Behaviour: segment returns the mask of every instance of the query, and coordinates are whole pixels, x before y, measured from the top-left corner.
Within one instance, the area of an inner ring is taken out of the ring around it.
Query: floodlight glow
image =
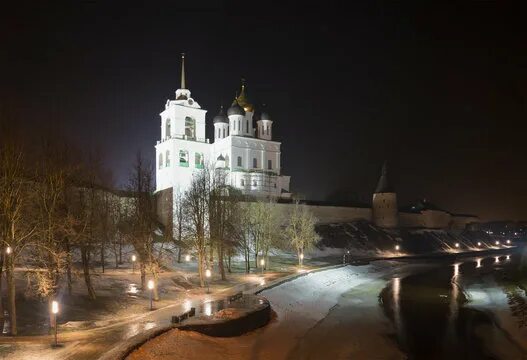
[[[511,241],[509,240],[506,241],[507,244],[511,244]]]
[[[459,243],[455,243],[455,247],[458,248],[460,247],[460,244]]]
[[[302,260],[304,258],[304,254],[302,252],[300,255],[300,259]]]
[[[396,245],[395,248],[396,251],[399,251],[400,249],[400,245]]]
[[[136,255],[132,255],[132,262],[135,262],[137,258],[136,259]]]
[[[147,284],[149,290],[155,289],[154,288],[154,282],[153,280],[149,280],[148,282],[148,286]]]
[[[53,302],[52,300],[52,312],[53,314],[57,314],[59,311],[59,306],[58,302],[54,300]]]
[[[6,253],[7,255],[11,254],[12,250],[13,249],[9,246],[8,245],[6,249]]]
[[[263,266],[265,265],[265,260],[263,259],[260,260],[260,265]]]
[[[477,246],[481,246],[481,242],[479,242],[478,241]]]
[[[187,254],[185,257],[185,259],[188,263],[189,262],[191,258],[190,255]]]
[[[501,242],[497,241],[496,240],[495,245],[499,245],[500,243]]]
[[[209,278],[211,277],[211,271],[210,269],[206,269],[205,274],[206,277]]]

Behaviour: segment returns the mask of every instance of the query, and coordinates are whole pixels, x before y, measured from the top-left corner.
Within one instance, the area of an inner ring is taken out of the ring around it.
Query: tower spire
[[[182,59],[181,66],[181,89],[186,89],[185,78],[185,69],[184,65],[185,59],[185,53],[182,53],[181,55]]]

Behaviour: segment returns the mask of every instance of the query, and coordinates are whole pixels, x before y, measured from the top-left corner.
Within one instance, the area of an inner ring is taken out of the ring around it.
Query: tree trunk
[[[204,277],[204,263],[206,254],[204,249],[198,249],[198,271],[200,283],[200,287],[204,287],[205,286]]]
[[[101,248],[100,252],[102,272],[103,274],[105,271],[105,236],[102,236],[101,244]]]
[[[66,269],[67,279],[68,295],[71,296],[72,294],[72,275],[71,268],[72,264],[70,242],[69,244],[69,239],[66,238],[66,248],[67,254]]]
[[[2,289],[2,280],[1,282],[3,269],[4,262],[4,258],[5,257],[0,254],[0,329],[4,329],[4,322],[5,320],[4,315],[4,311],[2,295],[3,294]],[[0,252],[1,250],[3,254],[5,252],[4,248],[0,248]]]
[[[178,249],[177,262],[180,263],[181,263],[181,246],[179,246]]]
[[[141,261],[140,265],[141,283],[141,287],[144,291],[146,288],[146,271],[144,263]]]
[[[159,301],[158,283],[159,276],[157,271],[154,271],[152,275],[153,275],[154,281],[153,298],[154,301]]]
[[[122,261],[122,236],[119,236],[119,264],[120,264],[124,263]]]
[[[218,264],[221,277],[222,280],[226,280],[224,264],[224,254],[222,240],[218,241]]]
[[[7,257],[6,265],[6,270],[8,297],[8,307],[10,323],[10,329],[11,335],[16,336],[17,334],[17,326],[16,303],[16,292],[14,276],[14,266],[13,255]]]
[[[88,295],[90,299],[94,300],[96,299],[96,295],[92,284],[91,281],[89,265],[89,252],[86,246],[81,246],[81,256],[83,269],[83,273],[86,286],[88,291]]]
[[[231,266],[231,259],[232,255],[229,251],[228,260],[228,272],[231,273],[232,273]]]

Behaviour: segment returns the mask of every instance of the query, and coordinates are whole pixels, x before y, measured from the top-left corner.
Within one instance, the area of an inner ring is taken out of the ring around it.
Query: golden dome
[[[243,107],[246,112],[254,112],[254,108],[253,104],[251,104],[245,92],[245,81],[246,80],[242,79],[242,84],[240,94],[236,99],[238,104]]]

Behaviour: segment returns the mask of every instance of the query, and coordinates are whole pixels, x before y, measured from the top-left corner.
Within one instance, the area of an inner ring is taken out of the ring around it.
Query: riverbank
[[[308,354],[318,354],[325,357],[311,357],[316,358],[349,358],[363,355],[373,349],[384,358],[403,359],[404,355],[398,350],[396,344],[388,338],[391,331],[389,321],[384,319],[378,304],[378,291],[384,286],[385,280],[397,273],[404,271],[404,267],[428,267],[424,265],[403,265],[389,261],[380,261],[364,266],[347,266],[311,273],[263,291],[260,294],[269,300],[276,315],[269,325],[236,338],[214,338],[191,332],[172,330],[144,344],[139,350],[145,359],[200,359],[207,353],[207,359],[269,359],[304,358]],[[339,321],[329,315],[342,305],[342,301],[350,301],[360,307],[360,311],[356,312],[355,319],[371,326],[352,329],[352,347],[348,341],[345,347],[340,346],[344,332],[333,341],[328,333],[322,342],[317,338],[322,336],[333,321]],[[342,299],[342,295],[355,288],[360,296]],[[139,359],[132,353],[127,359]],[[324,348],[315,345],[325,343]]]

